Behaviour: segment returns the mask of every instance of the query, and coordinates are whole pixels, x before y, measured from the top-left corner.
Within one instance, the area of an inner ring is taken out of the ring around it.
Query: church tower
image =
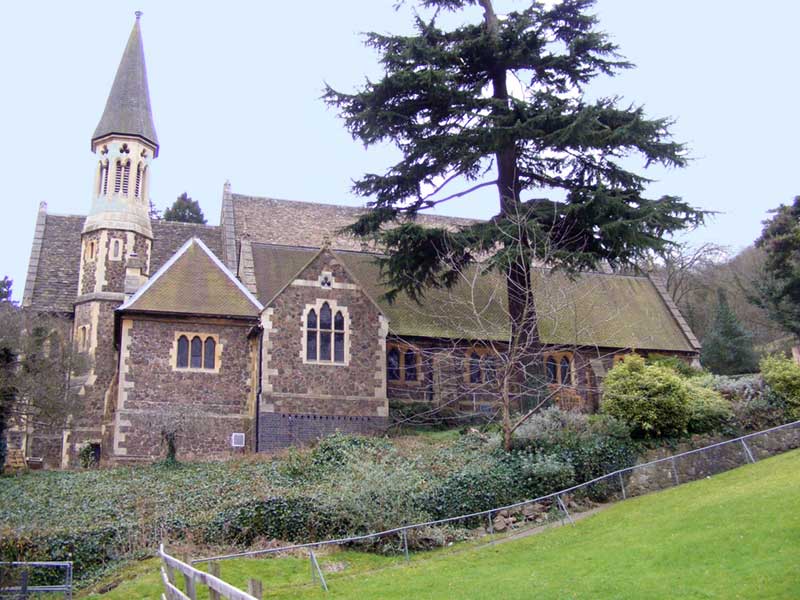
[[[100,422],[107,422],[114,410],[116,355],[113,339],[114,311],[126,298],[126,276],[130,295],[131,274],[140,280],[148,277],[153,236],[149,214],[149,184],[152,160],[158,156],[159,146],[152,116],[140,24],[141,13],[137,11],[135,22],[123,54],[101,118],[91,139],[91,148],[97,158],[91,197],[91,207],[81,234],[82,248],[73,333],[77,348],[87,356],[88,372],[73,380],[82,398],[80,415],[75,415],[63,443],[62,465],[73,464],[78,450],[85,444],[91,444],[106,457],[109,449],[102,448],[104,435]]]

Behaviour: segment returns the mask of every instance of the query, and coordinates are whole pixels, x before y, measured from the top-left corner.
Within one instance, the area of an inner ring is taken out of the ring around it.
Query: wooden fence
[[[209,563],[209,572],[202,571],[166,553],[162,543],[159,548],[159,555],[162,560],[161,574],[165,592],[162,595],[162,600],[197,600],[197,587],[201,585],[208,588],[210,600],[261,600],[263,591],[261,581],[252,579],[248,581],[248,592],[242,591],[219,578],[219,563],[215,562]],[[185,591],[182,591],[176,582],[176,570],[183,576]]]

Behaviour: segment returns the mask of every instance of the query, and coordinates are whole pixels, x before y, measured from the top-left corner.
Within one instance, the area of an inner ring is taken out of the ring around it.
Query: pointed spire
[[[121,60],[102,116],[92,138],[92,149],[94,150],[97,140],[110,134],[128,135],[142,138],[155,146],[154,155],[158,155],[158,141],[152,117],[140,24],[141,12],[137,10],[135,22]]]

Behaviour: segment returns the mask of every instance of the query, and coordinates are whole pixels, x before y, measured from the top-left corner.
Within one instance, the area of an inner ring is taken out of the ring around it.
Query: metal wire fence
[[[0,599],[31,600],[38,598],[43,598],[52,594],[62,594],[64,599],[71,599],[73,591],[73,562],[41,561],[39,562],[0,562]]]
[[[718,474],[796,448],[800,448],[800,420],[758,432],[672,455],[611,472],[586,482],[539,497],[467,514],[407,525],[362,535],[221,555],[193,560],[192,564],[220,561],[228,559],[272,555],[307,550],[313,566],[316,561],[312,550],[328,546],[340,546],[391,538],[399,542],[398,547],[409,559],[408,540],[410,532],[450,525],[478,526],[483,522],[489,535],[495,533],[496,516],[516,515],[521,518],[513,520],[519,524],[530,523],[530,516],[542,514],[538,511],[527,511],[526,506],[558,513],[569,522],[573,524],[573,516],[569,508],[574,497],[601,498],[608,500],[624,500]]]

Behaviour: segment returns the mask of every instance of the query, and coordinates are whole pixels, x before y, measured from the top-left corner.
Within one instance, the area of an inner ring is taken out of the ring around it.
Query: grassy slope
[[[223,578],[241,586],[248,576],[264,580],[266,598],[505,598],[761,598],[800,598],[800,450],[701,481],[622,503],[576,524],[517,541],[485,548],[418,554],[408,567],[397,559],[349,552],[328,555],[323,561],[347,564],[344,571],[327,576],[332,591],[327,595],[307,583],[309,579],[308,559],[246,560],[222,562]],[[124,583],[102,598],[159,598],[160,588],[156,574],[152,572]]]

